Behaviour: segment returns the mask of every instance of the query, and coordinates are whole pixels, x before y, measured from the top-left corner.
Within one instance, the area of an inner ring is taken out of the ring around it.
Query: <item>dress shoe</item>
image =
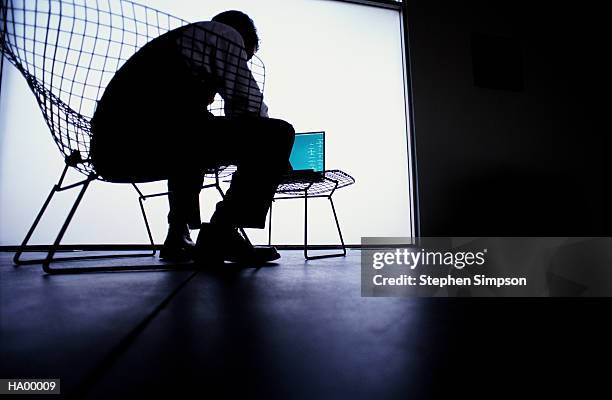
[[[280,255],[274,246],[254,246],[245,238],[240,233],[236,228],[225,227],[214,224],[204,223],[201,227],[197,240],[194,255],[195,261],[201,263],[222,263],[225,261],[242,264],[259,265],[278,259]]]
[[[183,262],[192,260],[194,252],[195,245],[191,238],[187,224],[176,226],[171,225],[168,232],[166,239],[160,252],[160,259],[170,262]]]

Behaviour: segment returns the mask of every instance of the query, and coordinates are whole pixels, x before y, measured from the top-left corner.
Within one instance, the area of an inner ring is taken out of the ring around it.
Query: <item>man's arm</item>
[[[225,102],[225,116],[248,115],[256,115],[268,118],[268,110],[266,105],[263,101],[263,94],[247,64],[247,57],[241,36],[233,29],[223,24],[212,22],[203,22],[190,25],[183,31],[178,40],[182,53],[194,73],[201,79],[211,79],[215,82],[207,82],[207,85],[214,85]]]
[[[233,115],[248,114],[253,114],[268,118],[268,110],[266,105],[263,100],[263,95],[247,63],[247,55],[244,47],[233,42],[229,42],[227,49],[227,55],[224,60],[219,63],[217,71],[217,75],[221,78],[222,83],[219,88],[219,92],[225,103],[225,114],[229,116]]]

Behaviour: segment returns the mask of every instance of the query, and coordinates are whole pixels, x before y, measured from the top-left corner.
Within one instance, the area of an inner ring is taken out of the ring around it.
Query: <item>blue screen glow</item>
[[[317,132],[313,133],[296,134],[294,143],[290,157],[290,162],[294,170],[304,170],[311,169],[317,172],[324,171],[324,132]]]

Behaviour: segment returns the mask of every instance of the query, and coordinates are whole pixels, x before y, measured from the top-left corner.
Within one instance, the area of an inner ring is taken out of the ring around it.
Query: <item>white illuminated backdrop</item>
[[[200,0],[144,0],[140,2],[190,21],[208,20],[217,13],[229,9],[239,9],[250,15],[256,23],[261,39],[259,55],[267,69],[265,95],[271,116],[291,122],[297,131],[326,130],[326,167],[341,169],[356,177],[357,184],[336,192],[334,199],[346,242],[358,245],[362,236],[411,236],[408,160],[400,17],[397,11],[325,0],[260,0],[256,1]],[[5,61],[0,108],[0,245],[14,245],[20,242],[63,166],[63,161],[53,142],[33,97],[19,73]],[[146,243],[146,237],[135,193],[130,186],[95,182],[87,193],[63,243]],[[303,201],[293,200],[275,203],[273,242],[285,244],[302,243],[303,225]],[[327,199],[314,199],[309,209],[310,241],[314,244],[337,243],[335,227]],[[41,232],[33,237],[33,243],[48,243],[53,239],[76,192],[60,193],[41,225]],[[146,202],[156,242],[163,242],[166,226],[167,199],[157,197]],[[212,189],[202,193],[202,218],[207,221],[218,197]],[[165,182],[143,185],[146,191],[164,190]],[[266,231],[250,231],[255,242],[264,242]],[[83,177],[75,173],[70,177],[77,179]]]

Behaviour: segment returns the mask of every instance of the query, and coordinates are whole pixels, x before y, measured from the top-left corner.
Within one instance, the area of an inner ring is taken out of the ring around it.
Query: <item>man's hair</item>
[[[253,20],[246,14],[240,11],[235,10],[231,10],[220,13],[211,19],[214,21],[228,25],[237,30],[242,37],[246,49],[252,49],[255,53],[259,48],[259,38]]]

